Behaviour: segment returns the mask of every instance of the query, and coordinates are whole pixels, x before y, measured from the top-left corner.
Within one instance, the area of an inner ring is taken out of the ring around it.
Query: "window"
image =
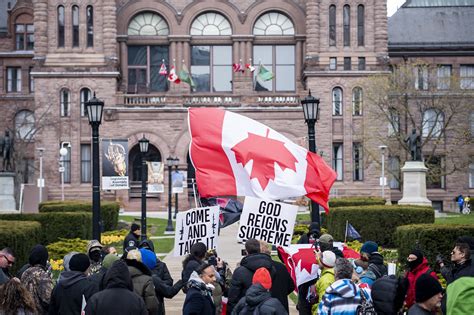
[[[192,46],[191,69],[192,77],[196,85],[195,90],[197,92],[232,92],[232,46]]]
[[[415,89],[420,90],[427,90],[428,88],[428,68],[425,66],[418,66],[414,69],[415,73]]]
[[[451,74],[452,69],[451,65],[439,65],[437,71],[437,88],[440,89],[448,89],[450,88]]]
[[[460,87],[463,89],[474,89],[474,65],[461,65],[460,68],[460,75],[461,79],[460,82]]]
[[[30,140],[33,138],[35,131],[35,118],[33,112],[26,110],[20,110],[15,116],[15,129],[16,133],[15,134],[19,139],[26,140]]]
[[[218,36],[221,35],[232,35],[232,31],[231,26],[228,20],[221,14],[212,12],[208,12],[200,15],[192,22],[190,34],[195,36],[210,35]]]
[[[365,70],[366,70],[366,58],[364,57],[359,57],[358,60],[358,70],[362,71]]]
[[[163,92],[168,90],[168,84],[167,77],[159,74],[160,68],[162,63],[168,64],[169,52],[169,46],[128,46],[128,93],[135,93]]]
[[[159,15],[155,13],[151,12],[145,12],[137,15],[131,20],[128,26],[128,35],[149,36],[164,36],[169,35],[169,28],[167,22]]]
[[[258,61],[270,71],[275,74],[274,79],[262,82],[260,80],[256,80],[259,68],[254,72],[255,86],[255,91],[295,91],[296,87],[295,60],[295,46],[291,45],[282,45],[270,46],[256,45],[253,49],[254,60]]]
[[[361,143],[353,143],[353,150],[352,154],[353,158],[353,180],[356,181],[362,181],[363,179],[363,147]]]
[[[344,70],[351,70],[351,57],[344,57]]]
[[[429,109],[424,111],[423,115],[422,128],[422,137],[438,137],[442,134],[444,127],[444,115],[442,111],[435,109]]]
[[[91,181],[91,145],[89,144],[81,144],[81,183],[90,183]]]
[[[61,117],[66,117],[70,116],[70,93],[68,89],[62,89],[60,93],[60,109]]]
[[[91,96],[91,90],[87,88],[83,88],[80,92],[80,107],[81,117],[83,117],[87,116],[87,109],[85,105],[86,102],[90,100]]]
[[[357,32],[358,42],[358,46],[364,46],[365,44],[365,9],[363,5],[359,5],[358,7],[357,14]]]
[[[21,68],[17,67],[7,67],[7,92],[21,92],[22,81],[21,78]]]
[[[342,109],[342,98],[343,94],[342,93],[342,89],[338,87],[337,87],[333,89],[332,94],[333,115],[334,116],[341,116],[343,112]]]
[[[353,115],[356,116],[360,116],[362,115],[363,97],[363,92],[362,88],[358,87],[355,87],[353,90],[352,100],[353,110]]]
[[[400,128],[400,115],[398,111],[394,108],[390,108],[388,112],[389,119],[388,130],[388,136],[396,136],[399,134]]]
[[[469,188],[474,188],[474,157],[470,157],[469,170]]]
[[[348,5],[344,5],[343,10],[343,40],[344,46],[350,46],[350,6]]]
[[[15,26],[16,48],[18,50],[33,50],[34,48],[34,25],[32,24],[16,24]]]
[[[333,143],[333,161],[332,166],[335,171],[336,171],[337,175],[336,181],[337,180],[342,180],[343,178],[343,144],[341,143]]]
[[[57,14],[58,32],[58,47],[64,47],[65,43],[65,13],[64,8],[63,6],[59,6],[57,10]]]
[[[71,147],[65,146],[66,147],[63,147],[67,149],[67,153],[64,157],[60,155],[60,161],[62,165],[64,168],[64,183],[71,183]]]
[[[400,189],[400,180],[399,182],[400,174],[400,161],[399,157],[395,156],[390,156],[388,160],[389,183],[389,185],[390,189]]]
[[[329,69],[332,70],[337,70],[337,59],[336,57],[332,57],[330,58],[330,62]]]
[[[86,9],[86,13],[87,33],[87,47],[93,47],[94,45],[94,31],[93,27],[94,23],[93,8],[90,4]]]
[[[329,45],[332,46],[336,46],[336,7],[335,5],[331,5],[329,8]]]
[[[73,6],[72,9],[72,46],[74,47],[78,47],[79,45],[79,10],[78,6]]]
[[[31,74],[33,68],[31,66],[29,69],[29,90],[30,92],[34,92],[35,88],[34,79],[32,75]]]
[[[425,157],[425,162],[427,169],[428,167],[426,182],[427,180],[427,188],[439,188],[443,189],[445,188],[444,165],[444,161],[443,157],[439,156],[432,156],[430,157]]]
[[[287,16],[277,12],[271,12],[263,15],[256,21],[253,30],[253,35],[294,35],[295,31],[293,23]]]

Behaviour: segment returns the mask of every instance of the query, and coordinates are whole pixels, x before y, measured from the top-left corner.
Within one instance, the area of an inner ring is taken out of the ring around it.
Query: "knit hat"
[[[335,265],[336,259],[336,255],[331,251],[324,251],[321,255],[321,263],[322,263],[324,267],[331,268],[333,268]]]
[[[79,253],[74,251],[65,255],[63,259],[63,263],[64,271],[70,271],[69,263],[71,258],[76,254],[78,254]]]
[[[269,272],[266,268],[262,267],[256,270],[253,276],[252,280],[252,284],[257,284],[257,283],[263,286],[266,290],[270,290],[272,286],[272,280]]]
[[[48,252],[45,246],[39,244],[34,246],[30,253],[29,259],[29,263],[31,266],[40,265],[46,267],[46,265],[48,258]]]
[[[72,256],[69,262],[69,268],[71,271],[75,271],[84,272],[88,269],[90,265],[90,261],[88,256],[82,253],[79,253]]]
[[[96,250],[100,251],[103,247],[103,245],[97,240],[92,240],[88,243],[87,248],[87,253],[90,253],[92,251],[96,251]]]
[[[327,243],[327,244],[334,241],[333,237],[329,234],[326,233],[322,235],[319,238],[319,242],[322,243]]]
[[[156,254],[148,249],[142,248],[139,250],[141,254],[143,264],[144,264],[151,270],[152,270],[156,267],[157,261]]]
[[[419,302],[424,302],[439,293],[443,292],[440,282],[431,276],[431,275],[424,273],[416,280],[416,284],[415,286],[416,290],[415,295],[416,302],[421,303]]]
[[[107,254],[104,258],[102,262],[102,266],[107,269],[109,269],[114,262],[120,259],[119,258],[119,257],[113,254]]]
[[[138,224],[134,223],[132,223],[131,226],[130,230],[133,232],[134,232],[140,229],[140,226]]]
[[[366,241],[362,246],[360,250],[361,253],[364,253],[371,254],[378,251],[378,244],[372,241]]]
[[[135,260],[141,262],[142,262],[142,257],[140,251],[136,249],[129,251],[127,255],[127,259],[131,260]]]

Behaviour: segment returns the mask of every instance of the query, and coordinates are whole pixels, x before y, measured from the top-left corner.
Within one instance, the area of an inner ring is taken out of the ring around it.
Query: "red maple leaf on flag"
[[[306,270],[310,275],[312,272],[312,267],[314,264],[318,265],[318,262],[314,253],[314,248],[302,248],[296,253],[292,256],[295,268],[299,263],[301,260],[301,271]]]
[[[248,132],[248,137],[237,144],[233,147],[231,149],[235,154],[237,162],[245,166],[249,161],[253,160],[252,171],[250,175],[251,178],[256,178],[264,191],[270,179],[274,180],[275,176],[274,162],[278,163],[283,170],[290,169],[296,172],[296,159],[290,151],[285,147],[284,142],[269,138],[268,135],[270,130],[268,129],[265,137]]]

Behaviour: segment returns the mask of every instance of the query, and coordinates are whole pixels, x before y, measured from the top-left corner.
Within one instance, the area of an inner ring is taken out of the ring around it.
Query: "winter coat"
[[[474,295],[474,277],[462,277],[447,286],[447,315],[468,314],[474,314],[474,303],[472,303],[472,299]]]
[[[283,315],[288,313],[278,299],[272,297],[269,291],[265,289],[262,285],[258,284],[253,284],[247,291],[245,296],[241,298],[241,299],[232,311],[232,315],[239,315],[247,304],[247,310],[253,314],[254,310],[258,309],[257,310],[256,314],[267,315]]]
[[[125,315],[147,315],[148,313],[144,302],[142,298],[133,292],[133,285],[128,268],[125,262],[121,260],[114,262],[107,272],[105,278],[106,289],[93,295],[89,300],[85,309],[85,315],[114,315],[118,314]]]
[[[263,267],[268,269],[273,278],[274,273],[272,260],[270,256],[266,254],[259,253],[257,254],[251,254],[243,258],[240,265],[234,272],[232,278],[230,287],[228,293],[227,314],[231,314],[232,310],[235,306],[245,294],[248,288],[252,285],[252,281],[253,275],[257,269]]]
[[[0,268],[0,285],[4,284],[10,280],[10,275],[9,275],[7,270],[3,271],[5,270],[2,268]]]
[[[372,288],[371,295],[374,305],[376,312],[380,315],[396,315],[403,305],[408,285],[408,280],[405,278],[399,278],[393,275],[389,275],[391,276],[386,276],[379,279],[375,282]]]
[[[216,276],[218,281],[213,282],[214,287],[215,287],[212,293],[213,301],[216,308],[216,314],[222,314],[222,298],[225,294],[227,296],[228,289],[229,289],[232,276],[232,272],[225,262],[223,268],[217,268],[217,274]]]
[[[133,232],[129,232],[126,236],[123,243],[123,250],[125,253],[125,249],[128,247],[139,247],[139,239]]]
[[[39,314],[47,314],[48,312],[51,296],[53,288],[53,282],[50,275],[47,272],[45,267],[40,265],[36,265],[30,267],[23,273],[21,278],[21,282],[32,295],[37,309]]]
[[[406,307],[409,308],[415,303],[415,294],[416,290],[415,289],[416,281],[422,274],[426,273],[431,269],[429,268],[427,259],[424,256],[422,263],[415,268],[415,269],[408,272],[406,277],[408,280],[408,289],[407,294],[405,300]],[[430,275],[437,280],[438,280],[438,278],[435,272],[431,270]]]
[[[190,258],[187,257],[183,266],[183,270],[181,274],[181,278],[185,284],[186,283],[187,283],[191,275],[202,263],[201,261],[192,256],[188,257]],[[186,291],[186,290],[187,289],[183,290]]]
[[[288,299],[289,294],[294,291],[295,287],[294,281],[292,279],[285,265],[282,264],[282,263],[271,260],[273,268],[274,273],[272,275],[272,286],[270,292],[272,297],[278,299],[283,306],[287,312],[289,312]]]
[[[143,298],[148,311],[150,315],[158,314],[159,309],[159,303],[157,298],[155,294],[155,289],[151,275],[151,271],[142,263],[138,261],[126,259],[125,261],[128,266],[133,285],[133,291]]]
[[[61,279],[53,290],[52,292],[49,310],[49,315],[58,314],[80,314],[82,305],[82,297],[84,296],[86,303],[98,290],[98,286],[87,278],[84,273],[76,271],[64,271],[62,275]]]
[[[331,284],[335,282],[334,269],[335,268],[324,268],[321,273],[321,277],[317,280],[316,285],[316,289],[318,296],[318,302],[321,302],[322,298],[324,295],[326,290]]]
[[[367,271],[372,271],[376,278],[374,280],[378,279],[385,275],[388,275],[388,268],[384,265],[384,261],[383,257],[380,253],[376,252],[372,252],[374,253],[370,254],[369,261],[369,265],[367,269]]]
[[[434,315],[435,313],[424,309],[417,304],[415,304],[408,310],[407,315]]]
[[[105,289],[105,277],[107,270],[108,269],[102,266],[97,273],[95,273],[88,277],[88,280],[94,283],[97,287],[99,291],[101,291]]]
[[[465,276],[472,277],[474,276],[474,264],[473,264],[471,259],[467,259],[463,264],[455,264],[452,269],[446,268],[448,267],[442,267],[441,272],[444,278],[445,278],[448,285],[454,281],[460,278]]]
[[[189,278],[188,287],[186,298],[184,302],[183,311],[183,315],[211,315],[215,314],[215,306],[212,299],[212,288],[204,283],[202,279],[198,275],[196,272],[193,272]]]
[[[356,310],[361,301],[361,289],[349,279],[342,279],[336,281],[328,287],[318,307],[318,314],[323,315],[331,314],[332,315],[349,315],[356,314]],[[368,301],[372,301],[369,293],[365,292],[363,293]]]

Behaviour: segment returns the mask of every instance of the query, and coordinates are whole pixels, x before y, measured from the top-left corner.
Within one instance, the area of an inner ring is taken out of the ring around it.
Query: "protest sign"
[[[128,139],[102,139],[102,190],[110,190],[129,189],[128,162]]]
[[[219,219],[219,206],[213,206],[211,207],[196,208],[187,211],[178,213],[176,219],[176,228],[175,239],[174,256],[184,256],[190,253],[190,249],[192,245],[198,242],[204,243],[208,249],[217,249],[217,242]]]
[[[284,247],[288,247],[291,243],[298,207],[293,205],[267,200],[260,199],[252,197],[246,197],[245,200],[242,214],[240,220],[240,224],[237,237],[239,241],[245,241],[251,238],[265,241],[271,244]]]

